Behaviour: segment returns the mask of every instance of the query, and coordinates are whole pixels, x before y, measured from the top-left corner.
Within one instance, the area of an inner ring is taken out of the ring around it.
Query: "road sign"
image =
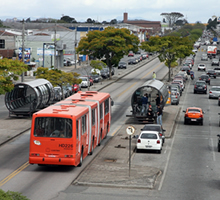
[[[129,125],[126,129],[127,134],[129,135],[133,135],[135,131],[135,128],[134,127],[130,125],[130,127]]]

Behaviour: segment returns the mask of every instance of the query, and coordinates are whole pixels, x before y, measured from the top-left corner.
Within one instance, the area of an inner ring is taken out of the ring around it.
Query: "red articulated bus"
[[[30,141],[29,164],[48,165],[62,165],[81,166],[84,158],[88,155],[92,155],[94,148],[101,143],[101,142],[106,136],[110,129],[111,119],[111,107],[113,104],[109,94],[95,91],[80,92],[81,91],[64,100],[46,108],[34,114],[33,113],[31,132]]]

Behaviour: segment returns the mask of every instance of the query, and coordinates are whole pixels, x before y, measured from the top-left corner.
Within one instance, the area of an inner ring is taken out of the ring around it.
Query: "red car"
[[[72,86],[72,93],[76,93],[81,90],[81,88],[79,84],[74,83]]]
[[[134,54],[131,50],[128,55],[128,57],[133,57],[134,55]]]

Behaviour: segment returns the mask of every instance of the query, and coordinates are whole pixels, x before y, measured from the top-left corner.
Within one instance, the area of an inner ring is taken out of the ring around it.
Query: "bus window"
[[[82,133],[83,135],[86,131],[86,116],[85,114],[82,118]]]
[[[72,137],[72,120],[67,118],[49,117],[37,117],[35,120],[34,136],[37,137],[59,137],[68,138]]]
[[[95,124],[95,109],[93,109],[92,112],[92,126],[96,125]]]
[[[103,117],[103,103],[101,103],[100,106],[100,119],[104,118]]]
[[[109,114],[109,100],[108,98],[105,102],[105,116],[108,112]]]
[[[78,140],[79,130],[79,121],[77,119],[76,124],[76,136]]]

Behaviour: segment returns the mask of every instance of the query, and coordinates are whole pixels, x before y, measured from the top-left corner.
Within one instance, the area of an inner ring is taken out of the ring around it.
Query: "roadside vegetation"
[[[4,191],[0,189],[0,199],[3,200],[29,200],[27,197],[22,195],[21,193],[17,192],[10,191],[4,192]]]
[[[19,80],[18,79],[20,75],[28,70],[28,65],[24,64],[23,62],[19,60],[15,60],[4,58],[5,59],[0,59],[0,95],[9,92],[14,89],[14,85],[13,81]]]
[[[138,37],[133,34],[131,34],[129,30],[124,28],[120,29],[112,27],[109,27],[102,31],[89,31],[86,36],[80,40],[77,50],[77,53],[91,56],[96,59],[98,59],[104,62],[109,67],[110,71],[113,66],[117,66],[121,58],[130,51],[136,52],[138,51],[138,47],[139,41]],[[111,78],[111,72],[110,74],[110,80]]]

